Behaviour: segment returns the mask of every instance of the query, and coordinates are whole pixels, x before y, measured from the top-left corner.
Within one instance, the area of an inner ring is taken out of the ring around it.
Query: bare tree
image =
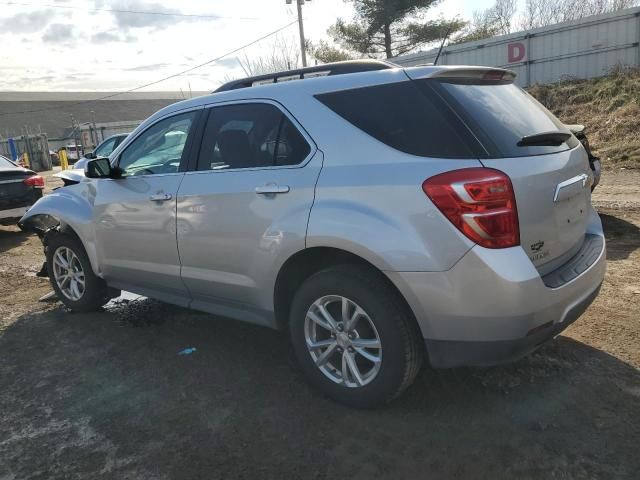
[[[244,54],[242,58],[238,57],[238,61],[247,76],[253,76],[284,71],[297,68],[301,66],[299,44],[292,38],[277,36],[267,49],[262,53],[255,55]]]
[[[638,0],[526,0],[524,11],[520,19],[520,27],[526,30],[568,21],[577,20],[588,16],[612,12],[632,7],[638,4]]]
[[[472,19],[468,24],[463,33],[455,39],[455,43],[459,43],[481,39],[511,33],[513,20],[517,10],[517,0],[496,0],[495,4],[486,10],[474,11]]]
[[[512,23],[518,7],[517,0],[497,0],[493,7],[489,9],[489,14],[492,21],[496,27],[499,34],[507,34],[512,32]]]

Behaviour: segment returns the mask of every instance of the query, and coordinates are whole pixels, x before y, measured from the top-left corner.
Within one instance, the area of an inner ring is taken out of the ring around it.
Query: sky
[[[284,0],[184,0],[178,1],[146,0],[0,0],[0,91],[121,91],[147,84],[219,57],[290,24],[280,32],[249,47],[189,73],[147,87],[142,91],[210,91],[227,80],[244,76],[239,60],[257,58],[279,45],[297,46],[298,34],[295,2],[288,6]],[[302,7],[306,38],[317,41],[326,37],[326,29],[340,17],[348,21],[353,15],[352,6],[343,0],[310,0]],[[444,0],[430,12],[430,16],[470,18],[473,11],[491,6],[492,0]],[[152,14],[127,13],[123,11],[156,12]]]

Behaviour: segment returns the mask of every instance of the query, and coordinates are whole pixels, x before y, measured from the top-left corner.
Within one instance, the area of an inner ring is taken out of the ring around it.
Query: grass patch
[[[586,80],[569,79],[554,84],[536,85],[527,90],[562,121],[569,124],[579,123],[586,126],[590,144],[594,153],[602,158],[604,167],[617,167],[640,168],[640,68],[615,68],[607,76]]]

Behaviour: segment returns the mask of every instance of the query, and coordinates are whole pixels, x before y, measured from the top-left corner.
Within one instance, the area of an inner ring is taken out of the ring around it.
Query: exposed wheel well
[[[371,263],[355,254],[339,249],[327,247],[313,247],[297,253],[287,260],[280,270],[276,280],[274,292],[274,303],[276,324],[279,329],[285,328],[289,320],[290,305],[297,289],[302,282],[318,271],[337,265],[351,264],[363,266],[369,269],[372,275],[376,275],[387,283],[390,289],[395,292],[407,308],[408,315],[413,313],[402,294],[386,275]]]
[[[46,214],[38,214],[31,217],[22,224],[18,225],[23,231],[36,233],[43,239],[46,247],[46,240],[48,236],[60,233],[75,237],[82,245],[82,242],[79,236],[71,226],[52,215]]]
[[[53,223],[49,224],[50,228],[47,229],[44,234],[43,242],[46,249],[48,237],[49,239],[51,235],[64,234],[75,238],[80,244],[84,246],[82,240],[73,228],[69,225],[56,219],[53,217],[48,217],[57,223],[57,226]]]
[[[63,234],[74,238],[84,247],[84,245],[80,237],[72,227],[52,216],[46,215],[40,215],[40,227],[32,229],[37,232],[40,237],[43,244],[45,255],[47,251],[49,242],[52,237],[56,235]]]

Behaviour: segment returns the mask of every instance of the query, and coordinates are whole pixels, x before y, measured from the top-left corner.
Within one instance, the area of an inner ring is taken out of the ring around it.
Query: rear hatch
[[[590,209],[590,186],[592,179],[587,154],[578,141],[564,125],[532,97],[513,84],[514,75],[510,72],[496,69],[467,69],[441,70],[434,74],[432,69],[406,69],[407,74],[426,93],[439,95],[456,113],[484,150],[480,159],[484,166],[502,171],[510,177],[515,194],[519,223],[521,244],[533,263],[543,275],[566,261],[577,252],[584,241]]]

